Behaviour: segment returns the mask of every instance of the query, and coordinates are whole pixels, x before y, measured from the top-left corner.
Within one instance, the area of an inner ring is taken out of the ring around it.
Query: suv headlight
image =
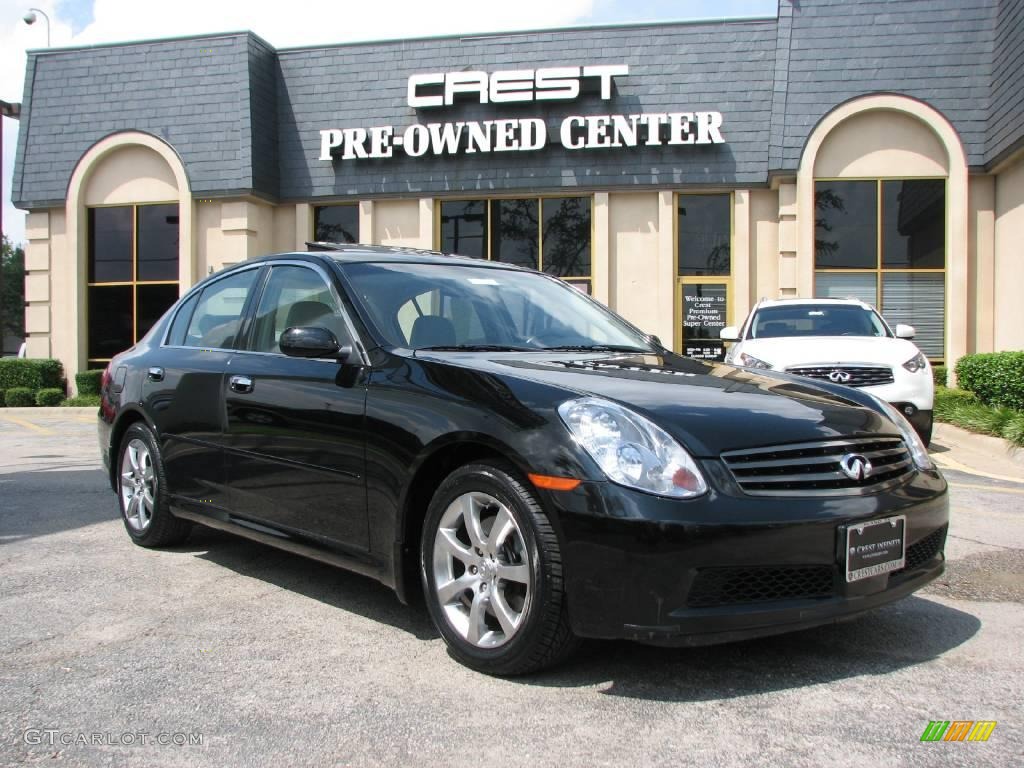
[[[903,363],[903,367],[910,372],[914,373],[927,368],[928,365],[927,358],[920,352],[909,360]]]
[[[739,365],[752,368],[765,369],[772,369],[772,364],[755,357],[744,352],[742,352],[738,355],[737,360]]]
[[[644,417],[620,405],[603,399],[588,397],[565,402],[558,407],[559,415],[576,440],[598,464],[609,480],[621,485],[657,495],[678,498],[693,498],[706,492],[707,485],[696,463],[690,454],[662,429]]]
[[[895,425],[899,428],[902,437],[910,452],[915,465],[922,470],[933,470],[935,467],[921,438],[913,427],[900,411],[888,403],[873,395],[870,395]]]

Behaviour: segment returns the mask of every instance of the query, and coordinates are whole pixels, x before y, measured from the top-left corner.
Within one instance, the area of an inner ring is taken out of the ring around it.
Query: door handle
[[[241,375],[235,375],[230,377],[229,382],[229,386],[232,391],[242,394],[247,394],[252,392],[254,387],[252,377]]]
[[[147,372],[147,377],[150,381],[157,382],[163,381],[165,373],[163,367],[150,367]]]

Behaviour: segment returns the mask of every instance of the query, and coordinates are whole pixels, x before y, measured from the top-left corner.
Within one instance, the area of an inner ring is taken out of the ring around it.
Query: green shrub
[[[96,369],[79,372],[74,376],[78,394],[82,395],[99,395],[103,373],[103,369]]]
[[[5,403],[7,407],[29,407],[35,405],[35,399],[33,391],[27,387],[13,387],[5,391]]]
[[[46,359],[2,358],[0,362],[0,390],[8,390],[14,388],[27,388],[33,392],[45,388],[59,388],[64,386],[64,375],[62,366],[59,360]]]
[[[960,406],[964,405],[977,404],[977,399],[973,393],[958,389],[950,389],[941,387],[936,389],[934,401],[934,418],[941,420],[948,420],[954,410]]]
[[[959,386],[975,393],[981,402],[994,406],[1004,406],[1024,411],[1024,351],[968,355],[960,359],[955,367]]]
[[[59,406],[65,398],[66,394],[65,390],[60,388],[45,388],[38,391],[35,395],[35,404],[42,407],[48,407]]]
[[[5,390],[1,389],[0,390],[0,407],[3,407],[5,404]]]
[[[65,400],[60,405],[67,407],[99,407],[100,403],[100,395],[79,395]]]
[[[936,387],[945,387],[947,384],[947,367],[943,365],[937,365],[932,367],[932,373],[934,382]]]

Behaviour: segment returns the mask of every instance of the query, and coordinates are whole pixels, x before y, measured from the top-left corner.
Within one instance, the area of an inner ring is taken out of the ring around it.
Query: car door
[[[363,551],[369,549],[365,483],[365,446],[363,436],[367,375],[357,350],[345,365],[336,360],[291,358],[281,353],[278,344],[283,330],[299,325],[329,328],[342,344],[352,345],[352,332],[331,278],[309,263],[274,264],[265,282],[244,348],[231,360],[225,386],[228,449],[227,472],[232,491],[232,508],[236,515],[283,531],[323,538]]]
[[[166,478],[170,493],[178,500],[226,508],[228,503],[223,452],[225,422],[224,417],[223,387],[233,349],[243,326],[247,306],[258,282],[259,268],[255,266],[225,276],[204,286],[180,305],[164,343],[149,359],[143,386],[143,397],[147,411],[154,420],[160,440]]]

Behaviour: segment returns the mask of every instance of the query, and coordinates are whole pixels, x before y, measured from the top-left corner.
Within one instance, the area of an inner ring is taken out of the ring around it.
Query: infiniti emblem
[[[844,474],[853,480],[862,480],[868,477],[871,473],[873,469],[872,465],[868,459],[864,456],[859,454],[845,454],[839,461],[839,465]]]
[[[849,372],[838,369],[833,369],[828,375],[828,379],[834,383],[839,383],[843,384],[849,382],[851,378],[851,374]]]

